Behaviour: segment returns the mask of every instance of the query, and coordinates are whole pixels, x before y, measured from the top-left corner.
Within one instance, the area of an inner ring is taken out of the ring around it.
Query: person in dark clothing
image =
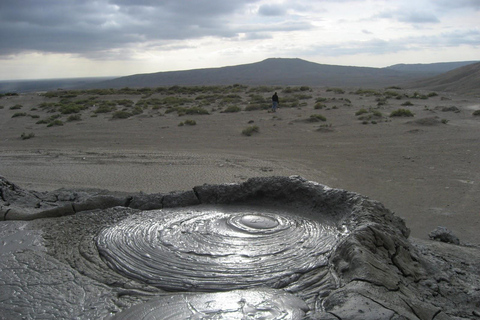
[[[277,108],[278,108],[279,100],[277,93],[276,91],[272,97],[272,111],[275,112],[276,112]]]

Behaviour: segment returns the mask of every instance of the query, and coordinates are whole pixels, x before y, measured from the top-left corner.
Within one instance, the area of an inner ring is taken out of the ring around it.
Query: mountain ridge
[[[217,85],[238,83],[248,85],[297,85],[356,87],[360,86],[381,87],[395,85],[400,85],[441,73],[434,71],[434,66],[429,67],[432,71],[427,75],[422,71],[417,72],[396,70],[394,66],[384,68],[362,67],[320,64],[297,58],[271,58],[258,62],[224,67],[162,72],[138,74],[118,78],[93,84],[97,88],[146,87],[181,85]]]

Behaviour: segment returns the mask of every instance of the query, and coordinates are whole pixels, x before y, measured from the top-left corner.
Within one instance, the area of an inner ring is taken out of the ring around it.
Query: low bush
[[[192,120],[188,119],[190,120],[185,120],[184,123],[185,125],[189,125],[191,126],[196,125],[196,121],[194,120]]]
[[[398,109],[391,112],[390,117],[413,117],[414,115],[410,110],[406,109]]]
[[[112,119],[126,119],[132,116],[132,113],[127,111],[121,110],[123,111],[115,111],[112,115]]]
[[[191,115],[197,114],[198,115],[208,115],[209,113],[206,109],[199,107],[190,107],[185,109],[185,113]]]
[[[355,115],[356,116],[360,116],[360,115],[368,113],[368,110],[364,109],[366,108],[362,108],[356,112]]]
[[[79,114],[74,114],[70,115],[67,119],[67,122],[80,121],[81,119],[81,115]]]
[[[59,126],[63,126],[63,122],[61,120],[57,119],[54,120],[49,123],[48,123],[47,127]]]
[[[246,136],[250,136],[254,133],[258,133],[259,131],[259,127],[255,125],[251,125],[253,126],[249,126],[242,130],[242,134]]]
[[[21,135],[21,139],[24,140],[30,139],[34,137],[35,135],[34,133],[30,133],[26,134],[24,131]]]
[[[117,109],[115,108],[117,107],[113,106],[107,104],[105,104],[100,106],[93,112],[97,114],[102,113],[108,113],[113,111]]]
[[[242,109],[240,107],[236,106],[230,106],[228,107],[224,110],[221,112],[226,113],[233,113],[240,112]]]
[[[311,116],[310,114],[309,120],[310,122],[314,122],[325,121],[327,120],[325,116],[318,114],[312,114]]]
[[[475,116],[480,116],[480,110],[475,110],[477,111],[474,111],[472,115]]]
[[[319,110],[317,109],[322,109],[326,107],[326,105],[322,103],[319,102],[314,105],[314,109]]]
[[[378,96],[383,95],[380,92],[372,89],[359,89],[354,93],[358,95],[371,96]]]
[[[403,106],[413,106],[414,104],[409,101],[407,101],[401,104]]]
[[[11,110],[17,110],[23,108],[23,106],[19,104],[17,104],[9,108]]]
[[[27,116],[27,113],[23,112],[18,112],[14,114],[13,113],[12,118],[18,117],[22,117]]]
[[[339,88],[329,88],[325,91],[329,92],[333,92],[337,94],[343,94],[346,92],[343,89]]]

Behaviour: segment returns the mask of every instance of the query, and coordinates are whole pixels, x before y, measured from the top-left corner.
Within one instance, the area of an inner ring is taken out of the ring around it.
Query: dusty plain
[[[238,182],[257,176],[297,175],[329,186],[359,193],[381,202],[397,215],[405,219],[413,237],[427,239],[429,232],[438,226],[446,226],[465,243],[480,245],[480,146],[480,116],[474,116],[473,112],[480,109],[480,98],[449,93],[395,89],[342,88],[258,87],[231,86],[227,87],[177,87],[138,91],[132,89],[105,94],[58,91],[54,98],[40,93],[21,94],[17,96],[3,96],[0,100],[0,175],[26,189],[49,192],[60,188],[92,188],[135,193],[155,193],[190,189],[196,185]],[[274,114],[268,108],[273,91],[278,91],[281,108]],[[409,109],[414,117],[390,117],[391,112],[400,109]],[[248,126],[258,126],[258,131],[249,136],[241,134]],[[241,108],[239,112],[224,112],[233,105]],[[48,126],[53,120],[52,115],[64,124]],[[312,115],[323,115],[327,121],[316,121]],[[199,109],[207,110],[209,114],[195,114]],[[185,120],[195,120],[195,125],[187,125]]]

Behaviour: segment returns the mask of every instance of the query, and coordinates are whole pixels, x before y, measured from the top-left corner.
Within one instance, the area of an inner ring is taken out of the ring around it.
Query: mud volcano
[[[27,318],[206,319],[450,319],[449,313],[456,319],[467,319],[474,315],[480,296],[478,268],[463,258],[457,261],[438,258],[429,245],[412,244],[408,239],[408,230],[403,221],[379,203],[352,192],[332,188],[294,176],[286,177],[252,178],[241,184],[206,185],[195,187],[190,191],[159,194],[120,195],[102,191],[61,190],[49,193],[28,192],[1,178],[1,213],[5,220],[34,220],[30,221],[2,221],[0,231],[3,244],[0,254],[1,317],[8,319]],[[452,272],[451,265],[471,266],[471,272]],[[463,249],[456,247],[454,251],[458,260]]]
[[[151,211],[124,220],[102,231],[97,240],[97,245],[101,254],[108,262],[110,266],[128,277],[140,280],[157,287],[172,291],[221,291],[265,286],[273,288],[282,288],[294,281],[302,274],[327,265],[329,253],[338,240],[338,232],[333,223],[327,224],[287,214],[279,214],[272,210],[255,211],[255,207],[242,207],[228,208],[207,207],[200,209],[186,209]]]

